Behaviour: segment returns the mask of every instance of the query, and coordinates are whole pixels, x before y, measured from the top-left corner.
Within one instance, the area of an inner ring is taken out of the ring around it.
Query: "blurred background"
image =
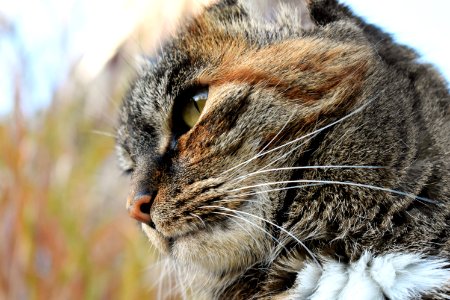
[[[198,13],[206,0],[0,0],[0,299],[154,299],[158,294],[158,281],[162,269],[152,267],[158,256],[141,233],[136,223],[127,216],[125,209],[128,181],[117,168],[114,155],[114,128],[121,99],[136,74],[138,54],[151,54],[174,29],[181,16]],[[423,56],[423,60],[436,64],[446,78],[450,78],[449,39],[450,22],[446,15],[450,10],[450,1],[443,0],[417,1],[406,0],[388,1],[345,0],[345,2],[370,21],[380,25],[402,42],[414,46]]]

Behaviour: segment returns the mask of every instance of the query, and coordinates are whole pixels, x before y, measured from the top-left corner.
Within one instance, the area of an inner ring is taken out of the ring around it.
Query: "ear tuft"
[[[310,14],[308,4],[309,0],[239,0],[239,3],[244,6],[251,17],[262,23],[269,24],[279,23],[284,16],[288,16],[292,20],[293,20],[304,30],[312,30],[315,26]]]

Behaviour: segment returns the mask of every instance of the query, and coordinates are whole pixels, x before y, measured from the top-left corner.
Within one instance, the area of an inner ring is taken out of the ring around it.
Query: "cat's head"
[[[331,157],[318,162],[339,165],[374,165],[372,156],[363,160],[348,143],[348,137],[341,138],[347,153],[335,156],[333,147],[318,146],[326,135],[327,130],[361,108],[377,87],[372,78],[378,57],[354,21],[337,18],[337,11],[318,19],[310,14],[321,1],[257,1],[241,3],[222,1],[188,22],[161,50],[148,64],[134,84],[122,106],[118,131],[117,149],[122,167],[131,173],[131,187],[127,205],[130,214],[139,221],[152,242],[162,251],[182,263],[191,264],[217,272],[245,269],[257,262],[270,261],[280,248],[275,236],[281,237],[279,226],[290,217],[289,207],[296,195],[288,191],[302,184],[312,189],[303,194],[302,211],[320,209],[314,202],[314,182],[302,182],[301,167],[314,164],[313,157]],[[312,215],[305,214],[305,221],[310,227],[307,233],[317,232]],[[321,209],[334,210],[326,204],[321,203]],[[340,14],[345,15],[345,8],[340,7]],[[293,238],[284,234],[286,240]]]

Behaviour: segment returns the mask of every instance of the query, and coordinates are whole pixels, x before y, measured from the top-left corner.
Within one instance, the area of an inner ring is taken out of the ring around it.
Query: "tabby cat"
[[[131,190],[126,204],[130,215],[139,221],[150,240],[178,271],[182,287],[190,290],[193,299],[450,299],[450,99],[446,81],[429,65],[420,63],[414,51],[395,42],[377,27],[366,23],[336,0],[246,1],[221,0],[186,22],[176,35],[163,45],[158,55],[148,60],[122,105],[117,142],[119,160],[124,170],[131,174]]]

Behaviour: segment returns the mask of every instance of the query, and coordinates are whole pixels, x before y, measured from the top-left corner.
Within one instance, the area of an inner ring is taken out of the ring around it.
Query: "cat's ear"
[[[251,17],[259,22],[267,24],[283,22],[284,19],[289,18],[291,25],[293,20],[297,24],[304,30],[312,30],[316,25],[311,17],[308,5],[310,0],[237,0],[246,10]]]

